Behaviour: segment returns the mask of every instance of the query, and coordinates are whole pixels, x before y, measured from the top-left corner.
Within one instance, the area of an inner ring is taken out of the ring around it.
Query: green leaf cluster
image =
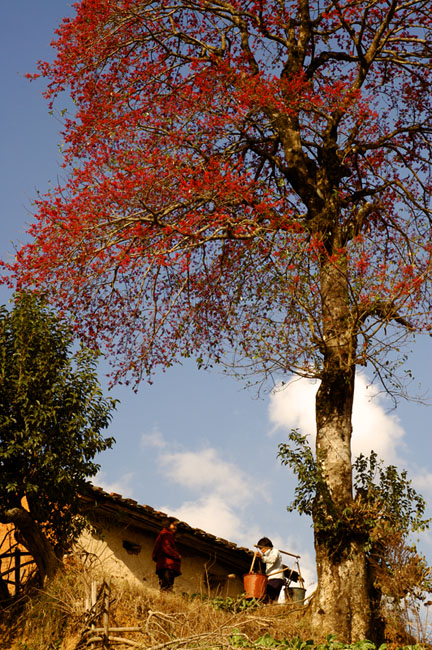
[[[28,294],[17,294],[12,310],[0,306],[0,515],[9,509],[21,507],[24,498],[34,520],[51,540],[59,557],[76,532],[77,494],[88,478],[94,475],[99,467],[94,461],[96,454],[112,446],[114,439],[110,437],[104,438],[102,432],[109,424],[116,400],[103,398],[96,374],[96,354],[86,349],[75,349],[71,331],[36,297]]]
[[[430,570],[424,557],[418,553],[415,545],[407,543],[411,534],[429,528],[430,520],[424,518],[426,502],[413,488],[405,470],[398,470],[394,465],[384,466],[373,450],[368,458],[362,454],[353,462],[353,496],[350,502],[343,505],[336,503],[330,495],[319,458],[315,458],[306,437],[293,429],[289,436],[289,443],[279,444],[279,456],[282,464],[291,467],[298,479],[293,501],[287,508],[313,517],[315,533],[333,557],[350,552],[350,545],[354,543],[362,548],[366,558],[375,600],[379,603],[382,595],[395,604],[408,595],[421,601],[432,589]]]
[[[430,520],[424,519],[426,504],[424,498],[415,491],[405,469],[400,471],[393,465],[385,466],[378,459],[376,454],[373,450],[368,458],[362,454],[356,459],[353,465],[353,484],[357,501],[373,506],[373,511],[378,512],[381,524],[385,523],[403,534],[428,529]]]
[[[247,598],[243,595],[245,594],[234,597],[226,596],[228,597],[219,596],[211,597],[201,593],[194,593],[191,595],[183,592],[183,597],[193,600],[197,598],[207,602],[216,609],[236,614],[245,611],[250,611],[262,606],[262,601],[255,598]]]
[[[303,640],[299,637],[288,639],[284,638],[279,640],[267,633],[253,641],[249,640],[239,629],[235,628],[230,637],[230,642],[231,646],[241,648],[248,648],[254,650],[266,649],[273,648],[279,650],[386,650],[386,644],[382,644],[378,647],[372,642],[366,639],[349,644],[339,641],[335,635],[328,635],[323,643],[316,644],[313,640]],[[423,650],[424,646],[418,645],[404,645],[395,650]]]
[[[250,611],[262,606],[262,601],[255,598],[246,598],[243,594],[236,597],[217,597],[211,598],[210,602],[215,609],[226,611],[233,613],[237,613],[245,611]]]
[[[423,518],[427,502],[414,490],[405,470],[399,471],[394,465],[384,466],[373,450],[368,458],[362,454],[353,463],[353,482],[354,494],[351,502],[342,507],[335,503],[328,490],[319,458],[315,458],[306,436],[300,434],[298,430],[292,430],[289,435],[289,443],[280,443],[278,456],[282,464],[291,467],[298,479],[293,501],[288,505],[288,511],[296,510],[301,514],[312,516],[317,534],[322,534],[333,549],[337,549],[345,540],[362,542],[365,553],[372,551],[375,543],[392,534],[398,533],[405,536],[412,532],[428,528],[430,520]]]

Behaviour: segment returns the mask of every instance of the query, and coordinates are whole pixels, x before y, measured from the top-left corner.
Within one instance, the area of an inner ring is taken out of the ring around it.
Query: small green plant
[[[252,650],[261,650],[274,648],[278,650],[386,650],[386,644],[377,646],[372,642],[368,640],[363,640],[350,644],[339,641],[335,635],[328,635],[325,642],[316,645],[312,640],[303,641],[300,637],[278,640],[269,633],[265,633],[254,641],[249,640],[246,635],[236,628],[235,628],[229,640],[231,645],[236,648],[248,648]],[[404,645],[394,650],[425,650],[425,646],[417,645]]]
[[[217,609],[233,613],[237,613],[248,610],[254,610],[262,604],[261,601],[255,598],[245,598],[243,594],[235,598],[231,597],[216,597],[210,599],[210,603]]]
[[[205,594],[196,594],[198,593],[190,594],[184,593],[183,596],[187,599],[191,600],[198,599],[207,602],[212,605],[215,609],[232,613],[240,613],[240,612],[253,610],[260,606],[262,603],[259,599],[253,598],[247,598],[243,595],[235,597],[223,597],[221,596],[211,597]]]

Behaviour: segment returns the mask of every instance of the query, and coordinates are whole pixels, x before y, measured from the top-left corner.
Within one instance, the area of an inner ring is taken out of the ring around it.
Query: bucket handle
[[[248,572],[252,573],[255,561],[257,556],[257,552],[255,552],[253,557],[251,567],[250,566],[250,571]]]

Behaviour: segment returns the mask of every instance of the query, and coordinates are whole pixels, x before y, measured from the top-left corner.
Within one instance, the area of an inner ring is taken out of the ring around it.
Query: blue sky
[[[317,385],[296,381],[287,390],[258,398],[235,380],[217,373],[198,372],[191,363],[158,374],[151,386],[143,384],[136,395],[128,387],[116,387],[111,393],[120,400],[110,431],[117,439],[116,447],[100,456],[101,470],[94,482],[105,488],[180,517],[188,523],[251,548],[260,536],[267,535],[282,549],[302,555],[301,566],[308,585],[314,581],[313,542],[310,521],[286,512],[286,506],[292,498],[295,483],[287,468],[281,467],[277,457],[277,444],[285,441],[289,428],[300,426],[304,433],[313,433],[313,395]],[[26,224],[31,223],[32,203],[38,190],[44,192],[59,174],[60,123],[49,113],[42,92],[42,82],[29,83],[24,77],[24,73],[34,71],[36,60],[52,57],[49,44],[62,17],[71,12],[70,3],[63,0],[16,0],[3,6],[1,26],[1,79],[2,83],[1,120],[1,209],[1,258],[13,253],[13,244],[25,240]],[[390,405],[379,395],[371,400],[374,389],[366,389],[367,377],[361,376],[357,383],[353,446],[355,451],[369,451],[372,446],[385,461],[407,468],[416,488],[432,503],[432,406],[402,402],[396,411],[388,412]],[[411,353],[407,367],[413,371],[421,393],[432,399],[432,339],[419,339]],[[429,532],[421,538],[421,547],[432,564],[432,536]],[[5,304],[12,294],[2,287],[0,299]],[[101,382],[107,386],[104,374],[106,367],[101,366]]]

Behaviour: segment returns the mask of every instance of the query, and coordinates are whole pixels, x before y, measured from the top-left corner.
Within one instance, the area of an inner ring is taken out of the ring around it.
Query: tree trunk
[[[368,596],[366,563],[364,553],[360,547],[353,543],[348,546],[344,556],[335,561],[325,546],[316,540],[315,544],[318,575],[318,590],[314,599],[312,623],[315,637],[321,637],[330,634],[335,634],[339,640],[349,643],[372,638],[370,626],[371,615]]]
[[[335,633],[340,641],[349,642],[370,638],[370,609],[366,558],[362,547],[343,523],[343,512],[352,502],[352,463],[351,459],[352,411],[354,391],[356,340],[350,320],[347,275],[343,264],[339,263],[335,265],[327,261],[322,266],[321,287],[325,349],[322,380],[316,398],[316,415],[317,431],[316,448],[317,460],[320,464],[325,486],[323,493],[317,496],[313,519],[318,582],[317,592],[314,598],[312,610],[313,630],[316,638]]]
[[[317,394],[316,404],[317,424],[317,457],[321,460],[324,476],[328,490],[329,503],[320,503],[319,508],[326,508],[324,513],[321,509],[314,518],[315,546],[318,582],[318,588],[313,603],[313,628],[316,635],[336,634],[340,641],[351,642],[370,638],[370,607],[368,589],[368,575],[365,554],[360,544],[350,537],[350,531],[340,525],[338,519],[352,500],[352,471],[350,445],[351,437],[351,416],[354,387],[354,368],[350,377],[345,376],[331,380],[324,378]],[[330,518],[331,524],[335,526],[334,531],[322,530],[322,516]]]
[[[32,556],[36,563],[42,584],[46,577],[50,578],[54,576],[61,563],[55,554],[52,545],[43,533],[38,525],[33,519],[28,511],[20,507],[15,507],[2,512],[0,518],[5,523],[13,523],[16,528],[15,537],[18,542],[24,545]]]

